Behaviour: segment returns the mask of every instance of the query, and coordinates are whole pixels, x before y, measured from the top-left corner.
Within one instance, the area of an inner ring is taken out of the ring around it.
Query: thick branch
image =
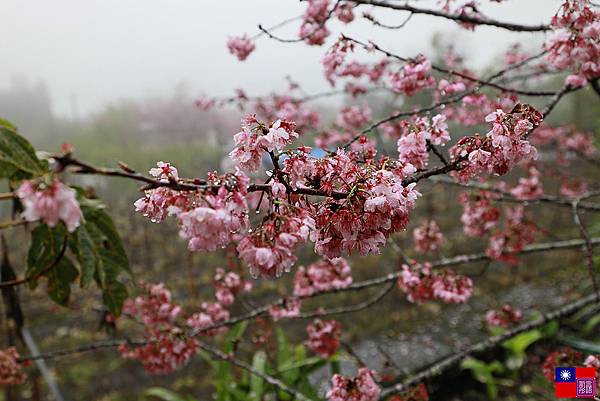
[[[461,14],[451,14],[440,11],[420,8],[405,4],[392,3],[387,1],[373,0],[353,0],[354,3],[398,10],[408,11],[415,14],[421,14],[444,18],[461,23],[492,26],[516,32],[543,32],[551,30],[551,26],[543,24],[530,26],[499,21],[493,19]]]

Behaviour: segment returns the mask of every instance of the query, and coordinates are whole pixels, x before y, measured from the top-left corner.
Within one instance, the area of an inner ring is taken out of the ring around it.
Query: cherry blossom
[[[518,199],[523,200],[531,200],[540,197],[543,193],[542,184],[540,180],[541,173],[534,167],[529,168],[529,177],[520,177],[518,185],[511,189],[511,194]]]
[[[429,401],[429,393],[425,384],[420,382],[418,385],[410,387],[402,392],[402,395],[395,395],[390,398],[390,401]]]
[[[149,170],[149,174],[157,178],[162,182],[177,181],[179,178],[178,174],[178,170],[168,162],[159,161],[156,168],[152,168]]]
[[[301,307],[301,303],[300,299],[294,298],[286,298],[281,305],[270,305],[268,310],[270,315],[273,319],[275,321],[288,318],[293,318],[299,316]]]
[[[436,251],[441,243],[443,243],[444,239],[443,235],[440,231],[439,227],[435,221],[431,220],[426,220],[413,231],[413,235],[415,244],[415,248],[418,252],[423,253]]]
[[[242,36],[233,37],[228,40],[227,45],[229,52],[237,57],[241,61],[245,60],[255,49],[255,45],[252,39],[251,39],[245,34]]]
[[[310,265],[306,268],[302,266],[297,269],[294,280],[294,295],[299,296],[310,296],[317,293],[335,290],[345,288],[352,284],[351,270],[347,261],[343,258],[335,258],[333,259],[324,259]]]
[[[486,313],[485,318],[487,322],[490,326],[497,327],[502,327],[504,328],[522,320],[523,316],[521,309],[515,309],[509,304],[504,304],[501,308],[494,310],[490,310]]]
[[[492,128],[484,138],[477,136],[470,136],[461,138],[456,145],[449,149],[454,161],[462,161],[461,169],[454,176],[464,183],[477,174],[485,172],[503,175],[512,169],[516,164],[537,159],[537,150],[526,138],[529,133],[542,122],[542,115],[530,105],[517,104],[509,114],[500,109],[484,117],[486,121],[492,124]],[[471,157],[471,153],[477,151],[476,155]]]
[[[390,75],[390,84],[393,90],[399,93],[403,93],[409,96],[416,94],[424,89],[435,85],[435,79],[430,75],[431,67],[431,62],[422,55],[420,55],[412,61],[405,64],[399,72],[395,72]]]
[[[505,223],[503,229],[497,232],[490,237],[486,253],[492,259],[503,261],[510,264],[516,264],[518,260],[515,254],[521,251],[525,246],[534,242],[538,229],[526,214],[523,206],[505,208]]]
[[[24,382],[27,376],[22,370],[22,363],[19,362],[20,356],[15,347],[10,347],[0,351],[0,388],[15,386]]]
[[[343,107],[338,115],[337,120],[337,124],[343,128],[352,131],[360,128],[367,123],[372,119],[371,111],[368,106],[365,104],[361,107],[356,105],[352,106]]]
[[[481,236],[489,232],[498,222],[500,215],[500,210],[494,206],[493,201],[494,196],[491,192],[481,191],[476,195],[472,196],[467,193],[462,193],[459,197],[459,201],[463,206],[463,212],[461,218],[463,225],[463,229],[465,234],[472,237],[476,237]]]
[[[215,288],[215,296],[219,303],[226,306],[233,304],[236,295],[242,293],[249,292],[252,288],[252,283],[241,278],[239,274],[231,271],[226,272],[224,268],[217,268],[214,278],[213,285]]]
[[[240,259],[247,264],[253,277],[263,276],[268,277],[280,277],[283,272],[288,272],[297,258],[294,254],[295,249],[307,240],[315,228],[314,220],[306,210],[288,204],[277,214],[271,214],[267,220],[257,229],[243,238],[239,243],[237,249]]]
[[[545,47],[548,52],[546,59],[556,68],[560,70],[569,69],[575,73],[566,77],[566,84],[575,87],[585,85],[587,80],[596,78],[600,76],[600,39],[600,13],[592,8],[590,2],[575,0],[565,0],[559,11],[552,19],[552,25],[556,32],[546,43]]]
[[[329,401],[377,401],[381,392],[379,385],[375,382],[375,372],[365,368],[360,368],[356,377],[348,378],[336,373],[331,380],[332,388],[327,392],[326,396]]]
[[[194,339],[186,338],[182,329],[175,324],[182,310],[180,306],[172,303],[170,291],[161,284],[143,285],[144,295],[139,296],[132,300],[127,300],[123,307],[124,314],[134,317],[144,325],[144,338],[148,340],[146,344],[135,346],[124,344],[118,348],[123,358],[140,360],[147,371],[153,374],[166,374],[186,364],[195,353],[198,344]]]
[[[255,171],[259,168],[263,156],[268,152],[281,149],[292,142],[299,135],[295,131],[296,124],[293,122],[277,120],[268,127],[258,122],[254,116],[248,116],[244,121],[241,131],[233,137],[236,147],[229,156],[243,168],[251,171]]]
[[[22,217],[26,220],[32,222],[41,220],[49,226],[52,227],[56,226],[60,220],[64,222],[69,232],[74,232],[84,219],[78,202],[76,198],[76,191],[62,183],[57,178],[48,183],[44,182],[28,181],[24,181],[17,190],[16,194],[23,204],[24,210]]]
[[[542,366],[542,373],[550,383],[555,383],[555,370],[557,367],[570,366],[575,366],[579,365],[583,355],[580,352],[576,351],[569,347],[564,347],[560,349],[552,352],[546,357]]]
[[[219,333],[226,331],[227,327],[223,327],[207,330],[207,328],[219,323],[228,320],[230,315],[228,310],[219,302],[203,302],[201,305],[200,311],[193,314],[186,320],[186,324],[192,329],[200,331],[201,334],[207,336],[213,336]]]
[[[308,45],[322,45],[330,33],[325,24],[329,16],[329,0],[307,0],[308,5],[304,14],[302,24],[300,29],[299,36],[304,39]]]
[[[329,200],[320,204],[315,220],[318,233],[315,249],[319,254],[330,258],[339,257],[343,252],[348,253],[357,252],[363,255],[378,252],[391,234],[405,228],[408,223],[409,213],[420,194],[415,188],[415,184],[402,185],[405,170],[401,164],[394,171],[378,170],[366,171],[355,165],[342,150],[338,150],[334,159],[336,163],[331,165],[332,160],[328,160],[318,165],[318,175],[322,190],[332,191],[335,183],[340,180],[344,189],[360,178],[367,181],[354,189],[346,188],[352,191],[352,196],[345,200]],[[329,176],[329,171],[337,173]]]
[[[318,355],[324,358],[327,358],[335,354],[340,344],[341,328],[340,323],[334,320],[327,320],[315,319],[312,323],[307,326],[306,330],[308,334],[308,340],[305,342],[306,346]]]
[[[216,194],[208,193],[202,196],[196,196],[190,207],[183,209],[171,206],[168,210],[175,215],[180,226],[180,236],[188,241],[188,250],[193,251],[213,251],[226,246],[233,240],[235,235],[248,225],[248,209],[246,197],[249,178],[238,169],[235,174],[230,174],[220,177],[213,175],[209,178],[209,182],[222,183]]]
[[[469,299],[472,293],[473,285],[471,279],[467,277],[461,276],[449,270],[441,271],[434,271],[430,263],[427,262],[423,264],[415,264],[411,266],[404,264],[402,267],[402,272],[398,279],[398,287],[407,294],[407,299],[411,302],[422,303],[427,301],[436,299],[441,300],[446,303],[464,303]]]
[[[346,24],[351,22],[355,19],[353,12],[353,3],[349,1],[345,1],[338,4],[335,10],[335,15],[338,19]]]

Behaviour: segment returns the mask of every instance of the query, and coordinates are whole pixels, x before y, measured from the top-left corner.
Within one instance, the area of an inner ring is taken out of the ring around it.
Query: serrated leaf
[[[0,160],[3,164],[12,166],[16,170],[26,173],[31,176],[39,176],[46,172],[44,164],[38,159],[32,146],[27,140],[17,133],[16,129],[9,123],[5,121],[0,125]],[[4,171],[1,175],[8,177]]]
[[[102,288],[108,282],[116,280],[119,275],[124,272],[131,274],[128,259],[120,237],[109,215],[102,210],[94,208],[82,207],[85,220],[84,226],[95,245],[95,249],[97,254],[96,275],[95,277]]]
[[[47,292],[50,298],[59,305],[66,306],[68,303],[70,297],[71,285],[76,279],[78,275],[78,270],[69,259],[64,255],[53,268],[48,271],[47,275],[48,279],[47,288]]]
[[[40,224],[31,232],[31,244],[28,252],[27,263],[26,278],[30,280],[30,286],[34,289],[37,283],[36,278],[57,261],[67,239],[67,231],[62,223],[52,228],[44,224]]]
[[[80,281],[80,286],[83,288],[87,288],[93,279],[96,270],[96,266],[99,256],[96,251],[94,242],[87,230],[84,224],[77,229],[71,236],[69,242],[69,247],[76,257],[80,267],[81,272]]]

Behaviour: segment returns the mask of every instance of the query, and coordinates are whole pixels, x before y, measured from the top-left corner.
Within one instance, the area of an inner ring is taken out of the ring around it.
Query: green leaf
[[[185,397],[178,394],[165,388],[154,387],[150,388],[144,392],[145,395],[157,398],[164,401],[195,401],[194,397]]]
[[[281,327],[276,327],[277,352],[277,367],[280,371],[284,365],[290,362],[291,358],[291,349],[284,332]]]
[[[66,256],[61,258],[59,262],[47,273],[48,280],[47,287],[47,292],[50,298],[59,305],[66,306],[69,300],[71,290],[70,286],[76,279],[78,275],[78,270]]]
[[[600,344],[593,342],[573,337],[562,337],[558,339],[564,343],[573,347],[581,351],[592,354],[600,354]]]
[[[584,335],[587,335],[591,333],[598,324],[600,324],[600,313],[590,317],[585,324],[582,331]]]
[[[118,281],[111,281],[106,283],[102,293],[103,299],[103,303],[114,316],[120,316],[122,307],[124,302],[128,296],[128,292],[126,286],[122,283]]]
[[[128,259],[119,235],[110,216],[102,210],[97,208],[83,207],[82,209],[85,220],[84,226],[95,245],[95,249],[99,257],[97,261],[95,278],[102,286],[107,282],[114,281],[123,271],[131,275]]]
[[[510,354],[505,363],[508,368],[514,370],[520,369],[526,359],[526,349],[532,344],[544,337],[541,331],[537,329],[534,330],[526,331],[512,338],[503,342],[502,346],[508,350]]]
[[[0,124],[0,167],[7,168],[0,170],[0,176],[11,177],[17,172],[25,173],[26,176],[39,176],[46,172],[45,166],[36,156],[34,149],[28,141],[17,133],[16,127],[4,120]]]
[[[502,346],[507,349],[512,353],[517,356],[525,355],[525,352],[528,347],[535,342],[541,339],[543,336],[540,330],[535,329],[535,330],[526,331],[503,342]]]
[[[261,400],[264,390],[264,379],[256,375],[252,375],[250,379],[250,399],[255,400]],[[252,366],[257,371],[264,374],[266,369],[266,353],[261,350],[254,354]]]
[[[503,366],[499,361],[495,361],[488,363],[482,361],[471,357],[468,357],[461,362],[461,368],[471,370],[475,379],[485,384],[489,399],[494,400],[497,398],[497,380],[493,374],[496,373],[501,373],[505,370]]]
[[[56,263],[59,256],[63,249],[67,236],[67,231],[62,223],[52,228],[44,224],[40,224],[31,232],[31,244],[28,252],[27,263],[26,278],[31,280],[30,285],[33,289],[37,284],[37,277],[43,274],[52,264]]]
[[[124,300],[128,297],[127,289],[122,281],[123,274],[131,275],[128,259],[120,237],[110,217],[101,207],[98,203],[82,203],[82,210],[84,217],[84,222],[72,236],[69,246],[78,261],[81,273],[80,286],[87,287],[93,278],[100,289],[101,289],[104,303],[113,315],[119,316]]]
[[[84,224],[70,236],[69,246],[71,250],[76,257],[81,270],[80,285],[83,288],[87,288],[93,279],[96,269],[97,261],[100,257],[96,251],[94,242]]]

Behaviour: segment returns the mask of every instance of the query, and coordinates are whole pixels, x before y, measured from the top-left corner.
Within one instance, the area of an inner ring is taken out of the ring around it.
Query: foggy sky
[[[171,95],[177,86],[184,86],[190,95],[208,94],[222,96],[231,95],[234,89],[240,87],[252,94],[264,94],[270,91],[285,88],[285,77],[288,73],[310,93],[326,89],[320,60],[327,47],[309,47],[300,43],[284,44],[261,37],[257,42],[257,50],[242,64],[227,52],[225,44],[229,36],[245,33],[256,34],[258,22],[268,26],[302,13],[306,5],[295,0],[51,0],[1,0],[0,49],[2,56],[0,67],[0,89],[5,88],[15,76],[46,83],[54,104],[54,111],[62,116],[83,115],[100,109],[108,103],[119,99]],[[455,23],[431,17],[418,15],[413,17],[405,28],[396,31],[374,28],[366,21],[345,26],[339,23],[330,24],[329,45],[339,31],[362,40],[371,40],[401,55],[412,56],[419,52],[428,53],[433,32],[441,32],[446,40],[471,57],[475,66],[484,67],[510,44],[519,41],[527,48],[538,50],[545,34],[515,33],[481,26],[473,32],[459,28]],[[483,12],[498,19],[531,24],[547,23],[559,6],[561,0],[511,0],[498,4],[484,0]],[[374,14],[388,24],[400,23],[407,13],[375,10]],[[296,37],[298,30],[298,21],[276,32],[287,38]],[[436,1],[419,0],[419,6],[436,8]]]

